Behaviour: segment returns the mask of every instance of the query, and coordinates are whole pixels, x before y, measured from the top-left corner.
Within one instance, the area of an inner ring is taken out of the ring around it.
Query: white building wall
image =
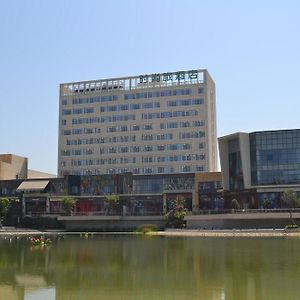
[[[98,174],[117,173],[126,171],[141,174],[154,173],[174,173],[217,170],[216,128],[215,86],[213,81],[206,70],[197,70],[197,79],[190,79],[189,77],[192,71],[183,71],[185,78],[182,82],[175,80],[178,72],[170,73],[154,74],[160,77],[160,82],[144,83],[138,83],[151,75],[123,78],[110,79],[99,81],[61,84],[60,88],[59,123],[58,175],[69,174]],[[135,120],[129,120],[106,122],[80,123],[80,120],[118,117],[134,115]],[[152,97],[125,100],[125,94],[152,93]],[[172,74],[172,81],[162,81],[164,74]],[[171,91],[171,95],[155,97],[155,92],[168,93]],[[144,114],[160,115],[160,118],[145,118]],[[175,91],[187,91],[191,92],[180,95],[174,95]],[[130,106],[128,110],[114,111],[115,107],[122,110],[126,105]],[[176,101],[177,106],[169,106],[169,101]],[[134,105],[141,105],[141,109],[133,109]],[[110,101],[100,101],[104,99],[118,99]],[[200,99],[204,104],[195,104]],[[109,111],[101,111],[101,107],[104,108]],[[189,124],[189,127],[185,127],[181,124]],[[132,151],[139,148],[139,152]],[[134,131],[135,127],[141,130]],[[179,126],[173,128],[175,123]]]

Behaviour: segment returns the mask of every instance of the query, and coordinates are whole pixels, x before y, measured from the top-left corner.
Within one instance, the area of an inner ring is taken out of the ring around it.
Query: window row
[[[300,148],[291,148],[287,149],[281,149],[261,150],[251,151],[251,156],[256,159],[257,165],[262,165],[260,166],[269,165],[273,165],[275,166],[291,164],[299,164],[300,162]]]
[[[119,174],[131,172],[134,174],[153,174],[162,173],[166,174],[182,172],[201,172],[205,171],[205,166],[200,165],[191,166],[187,165],[177,167],[169,166],[162,167],[164,166],[143,167],[143,168],[136,167],[132,168],[121,167],[123,168],[106,168],[105,170],[95,169],[86,169],[69,171],[67,170],[62,171],[62,175],[83,175],[104,174],[102,173],[111,174]],[[77,166],[92,166],[94,161],[89,160],[77,160]]]
[[[198,166],[180,166],[179,168],[169,167],[161,167],[163,166],[155,167],[134,168],[115,168],[117,169],[111,168],[107,168],[106,170],[107,174],[114,174],[131,172],[134,174],[154,174],[161,173],[169,174],[167,173],[187,172],[202,172],[206,169],[205,168],[202,164]]]
[[[116,164],[129,164],[136,163],[136,158],[134,157],[122,157],[120,158],[109,158],[99,159],[81,160],[72,160],[71,163],[72,166],[76,166],[93,165],[97,165]]]
[[[63,135],[65,136],[69,135],[73,135],[90,134],[94,134],[101,133],[101,129],[99,128],[75,128],[73,129],[63,130]]]
[[[198,99],[192,99],[176,100],[171,100],[167,101],[167,106],[172,107],[181,106],[198,105],[202,104],[204,103],[204,99],[200,98]]]
[[[196,138],[200,138],[205,137],[205,133],[204,131],[201,131],[197,132],[180,132],[179,134],[179,138],[181,139]]]
[[[203,120],[199,120],[195,121],[176,122],[160,123],[160,129],[171,129],[180,128],[197,127],[201,127],[205,125],[205,121]]]
[[[182,155],[164,156],[160,156],[156,158],[159,163],[165,162],[169,162],[186,161],[192,161],[205,160],[205,154],[190,154],[186,155]]]
[[[192,94],[192,90],[190,89],[175,89],[173,90],[166,90],[150,92],[137,93],[129,94],[125,94],[124,97],[125,100],[137,99],[141,99],[157,97],[175,96],[184,95],[188,95]],[[78,104],[99,103],[115,101],[119,100],[117,95],[108,95],[106,96],[77,98],[73,98],[72,100],[72,104],[74,105]],[[199,86],[198,91],[199,95],[204,93],[204,87],[200,87]],[[62,100],[62,105],[68,105],[68,99],[64,98]]]
[[[63,130],[62,132],[64,136],[72,135],[91,134],[100,133],[102,129],[98,128],[74,128],[72,129]],[[157,135],[149,134],[144,134],[140,137],[142,141],[167,140],[173,140],[173,133],[164,133],[162,134],[155,134]],[[126,140],[122,140],[122,137],[105,137],[91,139],[95,142],[92,143],[106,143],[117,142],[136,141],[136,136],[127,136]],[[179,132],[179,139],[200,138],[205,137],[205,131],[200,131],[198,132]],[[107,133],[123,132],[127,132],[129,128],[125,125],[121,125],[119,126],[115,126],[107,127]],[[152,130],[152,124],[144,124],[143,126],[135,125],[131,126],[131,131],[137,131],[141,129],[146,130]]]
[[[150,103],[145,103],[129,104],[125,104],[105,106],[101,106],[100,108],[100,112],[106,112],[121,111],[132,110],[145,109],[156,108],[160,108],[160,103],[158,102],[148,102]]]
[[[124,104],[105,106],[101,106],[100,108],[100,112],[110,112],[119,111],[134,110],[143,109],[160,108],[160,103],[158,102],[150,102],[148,103]],[[197,99],[174,100],[167,101],[167,106],[171,107],[182,106],[197,105],[202,104],[204,103],[204,99]],[[75,108],[73,109],[63,109],[62,111],[62,115],[81,114],[89,113],[93,113],[95,112],[95,108]]]
[[[300,171],[298,167],[297,169],[291,170],[287,169],[277,170],[267,170],[257,171],[257,173],[252,172],[252,179],[253,177],[255,183],[258,184],[262,185],[271,184],[292,184],[299,183],[300,179]]]
[[[133,142],[137,141],[136,140],[136,136],[131,135],[129,136],[124,136],[106,137],[97,138],[83,139],[79,139],[67,140],[66,143],[68,145],[72,145],[91,144],[95,144],[114,143]]]
[[[74,149],[70,150],[62,150],[61,153],[62,156],[69,156],[73,155],[71,156],[87,155],[92,155],[94,154],[94,150],[92,149]]]
[[[94,108],[75,108],[73,109],[64,109],[62,112],[63,115],[80,114],[84,114],[93,113],[95,112]]]
[[[192,149],[192,148],[191,144],[187,144],[183,143],[185,144],[176,144],[156,145],[135,146],[133,146],[127,147],[129,146],[116,147],[100,148],[100,154],[124,153],[131,152],[137,153],[140,152],[145,152],[162,151],[169,150],[173,151],[180,150],[188,150]]]
[[[125,100],[141,99],[159,97],[177,96],[182,95],[189,95],[193,92],[192,91],[191,89],[175,89],[173,90],[165,90],[148,92],[136,93],[125,94],[124,97]]]
[[[113,101],[117,101],[118,100],[118,96],[116,95],[108,95],[106,96],[93,97],[79,98],[73,98],[72,100],[72,104],[74,105],[79,104],[96,103],[109,102]],[[63,105],[67,105],[67,99],[63,99]]]
[[[84,118],[72,119],[72,125],[83,124],[103,123],[115,122],[124,121],[130,121],[135,120],[135,115],[131,114],[127,115],[116,115],[99,117],[89,118]]]
[[[192,116],[196,116],[198,115],[198,111],[196,110],[191,110],[187,111],[178,111],[168,112],[164,112],[158,113],[160,112],[154,113],[143,113],[142,115],[142,119],[155,119],[164,118],[183,117]]]

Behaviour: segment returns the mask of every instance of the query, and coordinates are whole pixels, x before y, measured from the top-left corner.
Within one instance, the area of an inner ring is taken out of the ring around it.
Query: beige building
[[[28,160],[27,158],[11,154],[0,154],[0,180],[21,179],[26,179],[28,174]]]
[[[56,177],[56,175],[51,174],[39,171],[28,169],[28,158],[12,154],[0,154],[0,180],[26,179],[50,178],[52,178]]]
[[[116,173],[131,172],[135,174],[152,174],[217,171],[216,128],[216,112],[215,85],[207,70],[189,70],[182,71],[89,81],[66,83],[60,85],[59,123],[58,166],[58,175],[112,174]]]

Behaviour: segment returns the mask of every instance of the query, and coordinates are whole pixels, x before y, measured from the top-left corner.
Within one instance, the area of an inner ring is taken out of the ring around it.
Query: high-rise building
[[[189,70],[187,71],[170,72],[118,78],[66,83],[60,85],[59,123],[58,164],[58,175],[111,174],[129,172],[136,174],[155,174],[217,171],[216,109],[215,90],[215,85],[207,70]]]

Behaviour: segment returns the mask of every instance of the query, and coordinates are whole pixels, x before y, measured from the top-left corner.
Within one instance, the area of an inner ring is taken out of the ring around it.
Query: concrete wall
[[[240,149],[241,157],[242,169],[243,173],[244,187],[245,189],[249,189],[251,186],[251,168],[250,153],[250,149],[249,134],[247,133],[239,133],[239,137]]]
[[[207,141],[208,147],[207,146],[209,156],[207,154],[208,162],[208,167],[205,171],[216,172],[218,169],[218,164],[217,141],[217,128],[216,105],[216,95],[215,84],[209,73],[206,70],[205,75],[206,91],[205,89],[206,98],[205,96],[206,101],[205,106],[206,104],[207,116],[207,138],[206,136]]]
[[[82,230],[97,231],[131,231],[142,225],[149,224],[155,225],[159,227],[163,228],[165,224],[164,217],[160,216],[152,216],[146,217],[142,216],[134,217],[108,216],[62,216],[57,219],[62,222],[68,231],[78,231]]]
[[[219,146],[220,160],[223,179],[223,186],[224,190],[229,190],[229,157],[228,144],[230,140],[237,139],[239,140],[241,159],[242,169],[243,173],[244,187],[246,189],[251,187],[251,168],[250,155],[249,134],[247,133],[239,132],[225,136],[218,139]]]
[[[268,213],[248,214],[236,213],[238,214],[218,215],[200,215],[188,216],[186,217],[187,229],[257,229],[264,229],[283,228],[287,225],[292,223],[291,222],[289,217],[289,213]],[[293,216],[296,223],[300,226],[300,213],[294,213]]]

